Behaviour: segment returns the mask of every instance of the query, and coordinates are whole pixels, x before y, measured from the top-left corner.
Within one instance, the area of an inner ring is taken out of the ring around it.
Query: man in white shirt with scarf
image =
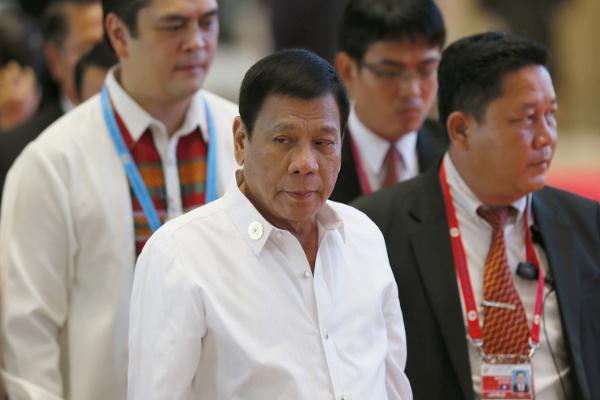
[[[103,5],[106,33],[119,60],[119,65],[108,74],[102,94],[93,97],[54,123],[24,151],[9,172],[4,194],[0,227],[0,263],[2,270],[2,304],[3,374],[10,399],[124,400],[126,396],[128,352],[127,345],[129,302],[136,258],[151,232],[166,220],[213,199],[221,194],[235,167],[230,129],[237,111],[235,105],[201,89],[216,49],[218,33],[217,4],[215,0],[104,0]]]

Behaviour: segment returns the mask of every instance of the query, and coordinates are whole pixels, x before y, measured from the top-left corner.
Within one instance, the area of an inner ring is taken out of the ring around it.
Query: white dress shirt
[[[349,116],[348,126],[351,137],[354,142],[360,155],[362,165],[372,191],[380,189],[385,178],[386,172],[384,161],[390,145],[390,142],[377,135],[364,125],[359,119],[353,107]],[[402,159],[402,165],[397,165],[397,174],[399,181],[403,181],[413,178],[419,174],[419,163],[416,146],[417,140],[417,132],[411,132],[401,136],[401,138],[394,143]]]
[[[131,305],[130,332],[129,400],[183,399],[206,400],[268,400],[412,399],[411,389],[404,372],[406,357],[405,333],[396,286],[381,233],[365,215],[349,206],[328,201],[317,215],[319,244],[313,276],[302,246],[290,232],[276,228],[261,216],[232,180],[224,197],[167,223],[148,242],[137,263]]]
[[[4,190],[0,228],[0,265],[2,273],[2,304],[3,376],[11,400],[125,400],[127,388],[127,344],[129,304],[135,260],[134,231],[130,192],[126,175],[105,127],[99,96],[95,96],[59,119],[25,149],[9,172]],[[217,127],[218,192],[222,193],[235,168],[231,128],[237,109],[235,104],[200,90],[193,101],[181,131],[195,124],[206,127],[203,103],[207,99]],[[163,127],[143,110],[122,90],[111,73],[106,80],[112,100],[129,131],[133,134],[151,126],[156,138],[163,134],[163,140],[155,141],[165,165],[177,135],[169,142]],[[174,190],[180,185],[167,173],[167,185]],[[172,167],[163,165],[166,172]]]
[[[478,305],[480,323],[484,324],[482,303],[483,297],[483,272],[492,237],[492,227],[482,218],[476,212],[481,202],[462,179],[452,162],[450,157],[447,153],[444,158],[447,179],[456,212],[463,243],[467,258],[469,273],[475,299]],[[551,347],[559,366],[567,390],[570,391],[569,364],[555,290],[547,298],[544,304],[545,323],[540,330],[540,347],[532,359],[534,388],[537,400],[552,400],[565,399],[549,347]],[[537,280],[526,280],[516,275],[517,263],[526,261],[525,246],[525,229],[524,225],[525,211],[530,212],[529,225],[533,223],[533,215],[527,207],[531,204],[530,197],[517,200],[512,206],[517,210],[516,215],[509,218],[504,230],[509,268],[513,274],[515,286],[524,306],[530,329],[536,300]],[[470,362],[476,395],[480,395],[480,372],[481,358],[478,350],[469,343]],[[545,275],[548,271],[548,263],[546,254],[540,246],[535,244],[535,249]],[[466,330],[467,324],[462,293],[461,298]],[[544,291],[545,296],[551,291],[551,287],[547,284]],[[547,339],[543,330],[547,330]]]

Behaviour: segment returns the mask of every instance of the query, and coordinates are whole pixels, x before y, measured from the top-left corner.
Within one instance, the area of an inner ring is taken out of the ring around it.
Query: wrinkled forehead
[[[326,92],[319,96],[308,98],[297,96],[276,93],[272,93],[266,96],[257,117],[273,121],[292,121],[296,120],[319,121],[320,124],[327,125],[332,124],[338,131],[340,128],[340,110],[333,93]]]

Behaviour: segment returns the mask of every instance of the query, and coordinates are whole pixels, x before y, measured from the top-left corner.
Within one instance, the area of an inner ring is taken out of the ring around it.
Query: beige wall
[[[556,44],[554,58],[557,61],[561,79],[557,81],[557,91],[559,99],[560,109],[558,116],[562,134],[570,134],[570,132],[581,132],[600,135],[600,0],[570,0],[557,12],[554,28],[555,42]],[[448,43],[462,36],[482,31],[503,29],[503,22],[495,16],[481,10],[477,0],[436,0],[445,16],[448,30]]]

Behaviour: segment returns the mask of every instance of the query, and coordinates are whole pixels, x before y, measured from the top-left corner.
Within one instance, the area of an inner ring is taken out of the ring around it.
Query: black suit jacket
[[[443,199],[436,167],[406,182],[359,199],[354,205],[368,214],[384,233],[390,260],[399,288],[399,293],[407,335],[408,354],[406,372],[412,386],[415,399],[474,399],[466,336]],[[573,399],[600,399],[600,204],[550,187],[546,187],[533,195],[532,210],[549,261],[550,271],[555,283],[574,385]]]
[[[428,118],[418,132],[417,141],[417,152],[419,163],[419,171],[422,172],[426,170],[430,167],[437,164],[445,152],[448,146],[448,138],[438,122]],[[344,203],[348,203],[362,195],[359,179],[356,167],[356,163],[352,153],[351,141],[348,136],[351,132],[347,132],[342,145],[342,154],[341,169],[337,181],[330,199],[336,201]]]
[[[0,203],[1,201],[3,187],[7,172],[15,160],[28,143],[35,139],[42,131],[63,114],[63,111],[58,100],[56,102],[47,104],[44,108],[28,121],[17,127],[0,135]]]

